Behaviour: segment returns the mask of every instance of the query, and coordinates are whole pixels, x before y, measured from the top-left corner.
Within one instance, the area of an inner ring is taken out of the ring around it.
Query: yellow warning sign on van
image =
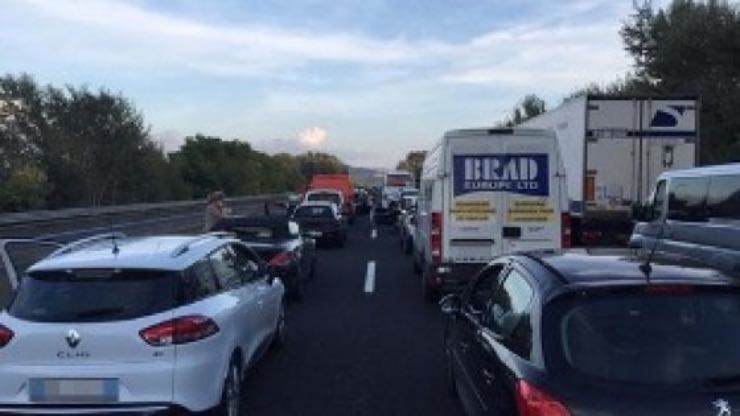
[[[456,201],[451,211],[456,221],[478,222],[485,221],[489,221],[492,215],[496,214],[496,210],[490,201],[482,200],[477,201]]]
[[[551,222],[555,220],[555,210],[550,206],[546,200],[514,200],[509,206],[507,213],[507,223],[524,222]]]

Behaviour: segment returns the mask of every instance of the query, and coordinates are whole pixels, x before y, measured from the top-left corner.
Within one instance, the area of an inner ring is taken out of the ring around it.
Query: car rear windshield
[[[546,311],[546,320],[551,336],[545,339],[558,340],[545,350],[554,352],[555,362],[562,364],[565,371],[570,370],[582,376],[620,383],[675,385],[700,382],[729,377],[740,377],[740,354],[736,353],[740,341],[740,291],[695,290],[690,287],[656,288],[627,293],[571,298]]]
[[[293,215],[297,218],[328,218],[332,217],[332,212],[329,207],[315,206],[310,207],[299,207]]]
[[[68,271],[35,272],[23,278],[16,295],[9,308],[9,313],[17,318],[37,322],[101,322],[133,319],[158,313],[173,308],[176,303],[175,291],[177,278],[176,272],[141,270],[80,269]]]
[[[313,193],[308,195],[308,201],[325,201],[334,203],[340,205],[341,201],[340,196],[336,194],[332,193]]]

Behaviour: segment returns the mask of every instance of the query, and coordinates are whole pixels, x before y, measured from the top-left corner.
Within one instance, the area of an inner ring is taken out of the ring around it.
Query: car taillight
[[[520,380],[516,386],[516,400],[519,416],[571,416],[570,411],[562,403],[545,392],[527,383],[526,381]]]
[[[290,252],[282,252],[272,257],[268,264],[269,266],[276,267],[286,267],[292,262],[293,258],[293,254]]]
[[[561,215],[562,239],[561,244],[563,248],[572,248],[572,219],[571,214],[567,212],[563,212]]]
[[[644,288],[645,293],[652,294],[666,294],[670,295],[685,294],[690,294],[695,292],[694,287],[689,285],[671,284],[650,284]]]
[[[4,326],[0,325],[0,348],[1,348],[5,346],[11,341],[14,336],[14,335],[13,331],[8,328]]]
[[[159,347],[164,346],[186,344],[207,338],[217,333],[220,329],[213,320],[207,317],[198,315],[175,318],[150,327],[140,331],[141,338],[150,345]]]
[[[438,212],[431,213],[431,234],[430,239],[431,253],[432,263],[437,264],[441,263],[442,259],[442,227],[443,225],[442,214]]]

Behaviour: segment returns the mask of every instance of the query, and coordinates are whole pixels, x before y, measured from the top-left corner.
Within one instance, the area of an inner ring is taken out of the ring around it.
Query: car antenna
[[[652,267],[651,263],[659,245],[661,240],[662,240],[665,228],[665,220],[660,225],[660,230],[650,251],[644,262],[638,267],[645,275],[648,283],[650,283],[650,276],[652,272]]]
[[[117,240],[117,236],[114,230],[114,226],[112,216],[110,219],[110,229],[111,241],[113,246],[112,250],[112,254],[117,256],[119,254],[120,250]]]

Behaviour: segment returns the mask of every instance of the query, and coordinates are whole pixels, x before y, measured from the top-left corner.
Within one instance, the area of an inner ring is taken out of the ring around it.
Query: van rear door
[[[561,198],[565,193],[564,171],[560,167],[560,161],[555,140],[547,136],[526,136],[522,135],[506,141],[503,145],[505,154],[510,158],[507,167],[512,185],[508,191],[502,193],[504,207],[502,232],[503,242],[502,249],[504,253],[541,249],[556,249],[561,247]]]
[[[486,263],[502,253],[502,215],[504,208],[502,194],[494,189],[497,181],[492,178],[495,163],[504,151],[503,144],[505,138],[482,135],[474,135],[469,137],[458,137],[450,138],[448,144],[449,148],[447,166],[450,167],[449,186],[445,186],[446,195],[444,208],[447,214],[445,220],[443,234],[445,260],[454,263]]]

